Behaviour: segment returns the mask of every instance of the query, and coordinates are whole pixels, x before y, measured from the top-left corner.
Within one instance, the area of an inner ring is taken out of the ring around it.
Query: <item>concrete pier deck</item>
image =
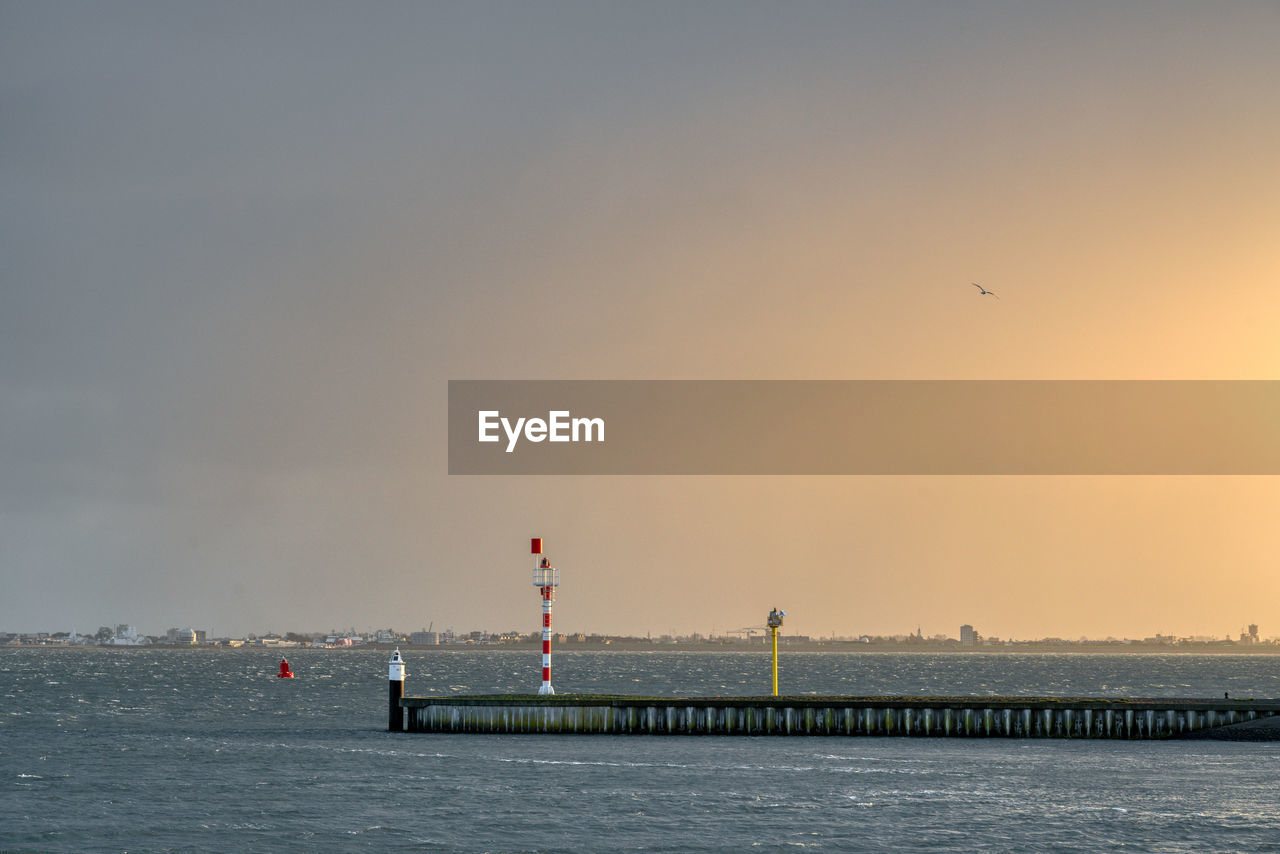
[[[769,735],[1148,739],[1192,736],[1280,715],[1280,700],[1249,700],[1016,697],[847,697],[825,696],[759,697],[644,697],[588,695],[473,695],[401,698],[407,731],[423,733],[506,733],[648,735]],[[1265,732],[1280,732],[1279,727],[1267,726]]]

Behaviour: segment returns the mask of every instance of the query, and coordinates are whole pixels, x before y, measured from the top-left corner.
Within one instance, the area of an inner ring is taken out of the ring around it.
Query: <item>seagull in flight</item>
[[[974,286],[978,288],[980,292],[980,295],[990,295],[999,299],[998,295],[993,292],[986,289],[982,286],[975,282],[971,282]]]

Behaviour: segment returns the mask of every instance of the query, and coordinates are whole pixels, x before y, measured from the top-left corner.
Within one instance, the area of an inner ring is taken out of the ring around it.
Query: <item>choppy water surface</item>
[[[0,851],[732,851],[810,848],[833,851],[994,850],[1280,851],[1280,792],[1273,783],[1280,746],[1273,743],[954,740],[937,739],[410,735],[386,733],[385,651],[298,651],[289,657],[297,679],[274,679],[278,657],[270,651],[66,650],[2,649],[0,653]],[[834,694],[1078,695],[1175,697],[1280,696],[1280,659],[1262,656],[1130,656],[787,653],[782,661],[783,692]],[[553,680],[561,691],[682,695],[759,695],[767,685],[768,659],[763,653],[558,653]],[[537,652],[409,652],[408,694],[528,691],[538,683]]]

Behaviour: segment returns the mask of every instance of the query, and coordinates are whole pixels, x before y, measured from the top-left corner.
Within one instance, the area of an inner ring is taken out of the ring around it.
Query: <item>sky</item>
[[[772,606],[789,611],[785,631],[812,636],[977,631],[1006,638],[1237,634],[1247,622],[1280,636],[1280,483],[1275,477],[580,477],[448,476],[445,428],[449,379],[1280,379],[1280,52],[1280,6],[1273,2],[1094,2],[300,3],[1,2],[0,14],[0,631],[59,631],[130,622],[149,634],[187,625],[216,635],[377,627],[537,631],[541,620],[527,543],[539,535],[561,573],[556,629],[653,635],[759,627]]]

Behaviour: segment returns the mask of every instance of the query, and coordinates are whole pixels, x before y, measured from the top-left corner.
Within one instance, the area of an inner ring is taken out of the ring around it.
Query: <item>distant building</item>
[[[982,637],[977,633],[972,625],[965,624],[960,627],[960,639],[962,647],[973,647],[977,646]]]
[[[109,642],[110,645],[119,646],[137,646],[149,643],[147,638],[139,635],[136,626],[121,624],[116,627],[114,635]]]
[[[408,638],[411,645],[432,646],[439,644],[439,634],[433,631],[424,631],[413,631]]]
[[[197,643],[197,639],[196,632],[189,628],[169,628],[166,633],[166,642],[170,644],[178,644],[193,645]]]

